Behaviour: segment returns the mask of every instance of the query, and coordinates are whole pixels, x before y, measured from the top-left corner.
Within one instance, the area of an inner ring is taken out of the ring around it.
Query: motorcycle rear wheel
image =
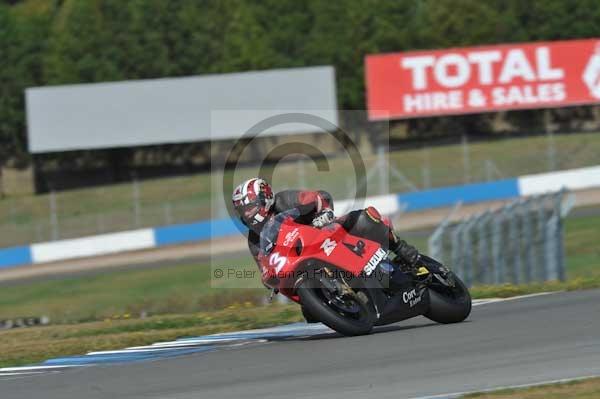
[[[334,330],[346,336],[355,336],[368,334],[373,328],[375,317],[370,304],[356,297],[347,297],[343,298],[343,303],[337,302],[326,295],[326,289],[318,280],[312,279],[307,279],[300,284],[297,290],[303,308],[313,317]]]
[[[468,289],[459,277],[450,272],[449,277],[455,280],[454,287],[448,287],[439,282],[430,284],[428,288],[430,300],[430,307],[428,311],[424,316],[436,322],[446,324],[462,322],[469,316],[472,308],[472,300]]]

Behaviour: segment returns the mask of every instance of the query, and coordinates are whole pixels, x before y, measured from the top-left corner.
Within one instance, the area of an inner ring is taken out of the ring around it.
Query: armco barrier
[[[562,189],[577,190],[595,187],[600,187],[600,166],[541,174],[489,182],[439,188],[416,192],[371,197],[361,201],[344,200],[336,202],[336,212],[341,215],[354,206],[376,206],[383,214],[390,214],[400,210],[407,212],[420,211],[433,208],[450,206],[458,202],[467,203],[509,199],[519,196],[537,195]],[[184,224],[80,238],[76,239],[34,244],[27,246],[0,249],[0,269],[39,263],[142,249],[229,236],[237,234],[239,226],[236,222],[229,219],[221,219]]]

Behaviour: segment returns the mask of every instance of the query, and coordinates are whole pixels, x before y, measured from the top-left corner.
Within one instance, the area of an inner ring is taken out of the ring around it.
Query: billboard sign
[[[503,45],[369,55],[365,61],[368,112],[370,120],[393,119],[520,109],[557,107],[596,103],[600,101],[600,39],[508,44]]]
[[[30,88],[26,90],[26,100],[29,149],[31,153],[47,153],[51,152],[194,142],[218,139],[236,139],[242,136],[248,127],[265,118],[285,112],[309,112],[337,125],[337,106],[334,68],[330,66],[309,67],[185,77]],[[226,121],[219,132],[211,128],[211,115],[216,110],[253,110],[245,114],[245,119]],[[309,133],[323,133],[308,125],[289,124],[273,127],[264,135],[279,135]]]

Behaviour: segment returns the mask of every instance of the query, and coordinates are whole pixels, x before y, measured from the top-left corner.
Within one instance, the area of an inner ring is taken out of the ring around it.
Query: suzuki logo
[[[600,99],[600,42],[598,42],[596,46],[596,51],[590,58],[586,67],[583,73],[583,80],[587,86],[590,92],[590,95],[596,98],[596,99]]]
[[[374,271],[377,266],[381,261],[381,260],[385,258],[387,254],[387,252],[381,248],[379,248],[371,258],[367,264],[363,269],[366,275],[368,276]]]

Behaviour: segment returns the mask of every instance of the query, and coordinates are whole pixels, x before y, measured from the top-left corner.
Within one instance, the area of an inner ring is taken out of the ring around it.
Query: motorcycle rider
[[[419,257],[418,250],[397,237],[389,220],[382,217],[374,207],[353,211],[340,218],[335,219],[333,208],[333,200],[330,194],[324,191],[285,190],[274,194],[269,183],[258,177],[247,180],[236,187],[232,195],[233,205],[241,220],[249,228],[248,237],[248,243],[250,251],[258,264],[258,256],[260,252],[260,233],[270,219],[283,212],[296,209],[295,222],[321,228],[335,221],[341,224],[351,234],[378,242],[385,248],[389,249],[400,260],[410,268],[414,267]]]

